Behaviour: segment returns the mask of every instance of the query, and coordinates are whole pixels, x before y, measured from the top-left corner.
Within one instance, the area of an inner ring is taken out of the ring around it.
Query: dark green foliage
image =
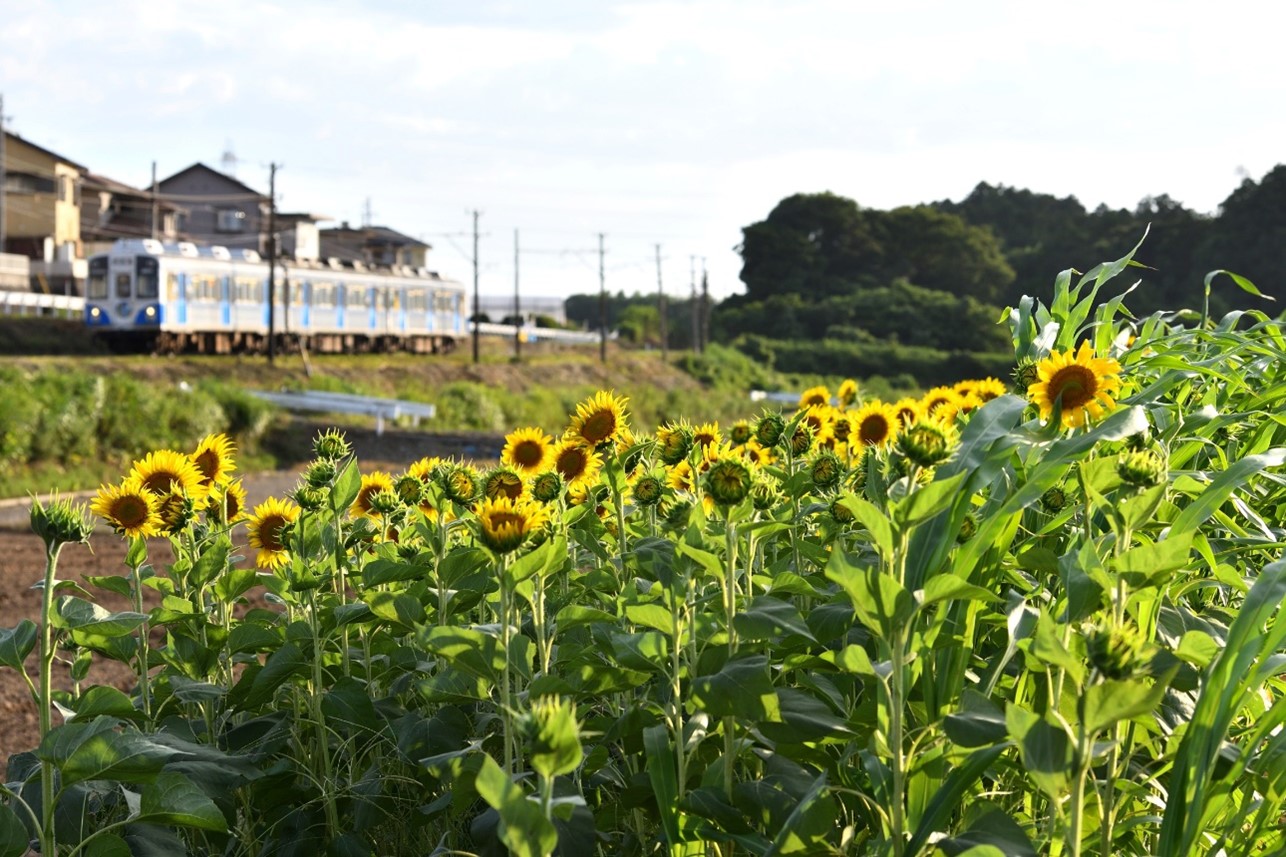
[[[951,384],[967,378],[1007,377],[1013,366],[1013,356],[1005,352],[947,351],[925,346],[902,345],[895,342],[832,338],[817,340],[788,340],[749,335],[740,338],[733,343],[739,350],[779,372],[864,378],[875,375],[910,376],[924,386]]]

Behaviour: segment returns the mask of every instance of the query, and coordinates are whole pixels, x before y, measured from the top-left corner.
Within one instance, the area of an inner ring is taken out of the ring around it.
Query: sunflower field
[[[1007,314],[1018,367],[1012,384],[989,377],[892,403],[873,400],[855,383],[805,391],[797,408],[722,427],[696,416],[636,434],[626,398],[605,390],[582,402],[556,435],[532,426],[512,431],[496,467],[425,458],[402,473],[361,473],[341,432],[324,432],[296,491],[247,509],[231,441],[212,434],[190,454],[158,449],[97,495],[91,511],[130,543],[123,573],[77,583],[57,579],[59,551],[89,537],[91,512],[66,502],[32,506],[32,527],[48,546],[41,615],[0,632],[0,663],[23,674],[42,719],[40,746],[9,758],[0,812],[0,857],[36,850],[45,855],[786,855],[1265,855],[1286,853],[1286,480],[1286,340],[1281,322],[1253,310],[1215,319],[1172,314],[1131,317],[1117,282],[1133,257],[1059,276],[1049,305],[1027,298]],[[130,694],[104,685],[52,691],[55,669],[81,676],[95,658],[130,663],[138,677]],[[112,613],[93,602],[93,587],[132,597],[136,610]],[[149,562],[147,536],[168,537],[174,562]],[[1259,294],[1245,279],[1216,271],[1204,287],[1228,282]],[[143,609],[146,589],[163,595],[159,608]]]

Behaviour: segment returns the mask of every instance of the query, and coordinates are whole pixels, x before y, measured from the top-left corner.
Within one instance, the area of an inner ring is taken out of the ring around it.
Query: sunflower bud
[[[478,481],[472,468],[466,465],[458,464],[445,471],[441,477],[441,485],[446,496],[451,500],[462,505],[469,505],[479,493]]]
[[[528,748],[532,769],[542,777],[551,778],[570,773],[580,765],[583,757],[583,750],[580,738],[580,726],[577,721],[574,703],[560,698],[544,697],[533,702],[531,711],[519,718],[516,725]]]
[[[32,531],[41,538],[48,550],[70,543],[86,543],[93,529],[85,506],[73,504],[69,498],[53,497],[47,507],[38,499],[33,502],[30,511],[30,523]]]
[[[1109,679],[1124,679],[1134,675],[1144,664],[1143,650],[1145,642],[1140,632],[1133,625],[1125,624],[1114,626],[1103,622],[1081,629],[1086,642],[1088,658],[1097,671]]]
[[[668,466],[672,466],[686,459],[695,441],[691,429],[685,426],[667,428],[660,437],[659,459]]]
[[[398,479],[395,484],[395,490],[402,502],[409,506],[417,506],[425,499],[426,487],[422,480],[411,474],[405,474]]]
[[[561,497],[565,489],[565,484],[560,474],[554,470],[549,470],[538,474],[531,482],[531,494],[533,498],[543,503],[551,503]]]
[[[1031,360],[1023,360],[1018,363],[1012,374],[1014,388],[1020,395],[1026,395],[1029,387],[1039,379],[1037,363]]]
[[[303,485],[296,489],[292,498],[305,512],[318,512],[326,506],[327,492],[320,488],[309,485]]]
[[[744,445],[754,436],[750,424],[745,420],[737,420],[729,429],[729,439],[735,445],[740,446]]]
[[[334,429],[328,429],[314,441],[314,453],[316,458],[332,461],[337,461],[347,458],[353,450],[342,432]]]
[[[739,503],[748,496],[752,483],[752,477],[746,465],[737,459],[729,458],[721,458],[713,463],[704,478],[704,485],[707,492],[717,505],[730,506]]]
[[[680,530],[687,526],[688,521],[693,505],[687,500],[676,500],[662,508],[666,524],[670,529]]]
[[[813,444],[814,436],[812,428],[805,422],[801,422],[797,426],[794,432],[789,439],[789,445],[792,453],[797,456],[801,456],[808,452],[811,448]]]
[[[948,431],[933,421],[917,421],[898,436],[896,441],[899,451],[911,462],[920,467],[933,467],[947,460],[953,452],[955,441]]]
[[[484,496],[492,499],[503,496],[511,499],[516,499],[522,495],[524,487],[521,477],[513,470],[502,466],[489,471],[483,479],[482,490]]]
[[[383,489],[372,494],[369,499],[371,512],[386,518],[403,508],[403,503],[396,491]]]
[[[969,540],[976,534],[978,525],[976,517],[971,513],[967,513],[961,523],[960,528],[956,536],[957,543],[963,543]]]
[[[324,488],[331,485],[337,474],[337,469],[334,460],[322,458],[315,461],[309,466],[305,473],[305,480],[310,487],[317,488]]]
[[[774,483],[769,478],[758,478],[751,487],[750,496],[755,509],[759,511],[767,511],[778,505],[782,499],[782,495]]]
[[[844,472],[844,465],[836,454],[828,450],[820,453],[813,461],[810,468],[810,475],[814,484],[818,489],[825,490],[833,487],[838,483]]]
[[[633,486],[633,494],[636,501],[641,507],[651,507],[657,505],[663,497],[664,491],[664,483],[655,476],[647,475],[638,479]]]
[[[829,510],[830,516],[837,522],[843,525],[849,524],[853,522],[854,518],[853,514],[846,506],[841,503],[842,497],[837,497],[830,503]]]
[[[1124,482],[1130,485],[1142,488],[1152,487],[1165,481],[1168,471],[1166,463],[1160,455],[1152,450],[1141,450],[1127,453],[1117,461],[1117,473]]]
[[[1066,507],[1068,499],[1065,492],[1061,486],[1053,486],[1045,491],[1040,498],[1040,503],[1043,509],[1050,513],[1055,514],[1061,511]]]
[[[772,447],[778,443],[785,431],[785,421],[780,413],[765,413],[758,421],[755,426],[754,432],[756,440],[765,447]]]

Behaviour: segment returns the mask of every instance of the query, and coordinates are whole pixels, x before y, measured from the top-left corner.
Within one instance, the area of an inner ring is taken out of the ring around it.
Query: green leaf
[[[1008,733],[1004,711],[989,699],[976,691],[966,688],[961,697],[962,710],[948,715],[943,722],[944,730],[952,742],[964,747],[978,747],[997,744],[1005,739]]]
[[[669,658],[668,637],[657,631],[646,631],[635,633],[612,633],[610,639],[613,656],[620,665],[634,670],[659,672],[668,668]]]
[[[1051,800],[1059,801],[1066,790],[1073,762],[1074,742],[1064,728],[1048,719],[1010,703],[1006,707],[1006,720],[1009,736],[1019,748],[1024,769],[1034,782]]]
[[[976,751],[968,756],[963,763],[952,770],[930,800],[908,844],[907,854],[919,854],[931,835],[947,828],[951,817],[955,814],[964,796],[983,775],[1006,748],[1004,744]]]
[[[915,612],[914,598],[892,576],[882,573],[878,568],[855,566],[838,546],[825,566],[825,577],[840,585],[848,596],[860,620],[872,631],[880,633],[885,640],[891,639],[895,629],[904,625]]]
[[[143,789],[140,815],[133,821],[138,822],[173,825],[226,833],[227,827],[225,818],[213,801],[184,775],[165,770]]]
[[[1208,273],[1203,280],[1207,295],[1209,294],[1213,280],[1220,274],[1228,276],[1240,288],[1247,293],[1273,302],[1275,298],[1264,294],[1246,277],[1224,269],[1217,269]]]
[[[103,636],[124,636],[130,633],[148,618],[145,614],[133,612],[124,612],[112,613],[93,603],[71,596],[64,596],[59,599],[52,618],[52,624],[57,628],[87,630]]]
[[[1221,646],[1210,634],[1198,629],[1194,629],[1184,632],[1174,653],[1177,658],[1200,668],[1206,667],[1220,652]]]
[[[106,732],[93,735],[79,745],[61,765],[62,787],[87,780],[112,779],[123,782],[146,782],[152,780],[175,754],[174,750],[152,741],[141,733],[127,732]]]
[[[480,797],[499,814],[500,820],[498,832],[501,840],[515,857],[549,857],[557,845],[557,833],[551,822],[545,818],[537,804],[527,799],[523,793],[489,756],[482,756],[482,765],[475,778],[475,789]]]
[[[618,617],[611,613],[598,609],[575,604],[570,604],[558,611],[555,618],[555,622],[559,631],[569,630],[579,626],[598,623],[609,623],[614,624],[618,622]]]
[[[821,659],[835,663],[837,667],[847,672],[868,677],[875,677],[875,671],[868,654],[864,648],[856,644],[849,644],[837,651],[828,651],[821,654]]]
[[[903,528],[913,526],[936,515],[946,509],[957,497],[966,478],[969,474],[964,471],[934,481],[918,488],[896,504],[893,509],[893,516]]]
[[[375,590],[362,593],[362,600],[370,606],[372,612],[378,617],[411,629],[425,621],[426,615],[424,608],[418,599],[405,592],[392,592],[385,590]]]
[[[301,648],[294,642],[287,642],[269,656],[263,668],[255,675],[249,691],[239,708],[243,710],[257,707],[270,700],[277,689],[294,675],[306,673],[308,663]]]
[[[28,852],[29,840],[27,829],[14,811],[6,804],[0,804],[0,857],[22,857]]]
[[[1084,729],[1092,735],[1117,722],[1151,713],[1158,705],[1166,689],[1166,683],[1159,681],[1149,684],[1140,679],[1108,680],[1090,686],[1084,693]]]
[[[130,579],[123,575],[114,575],[94,576],[86,575],[85,580],[89,584],[124,597],[130,597],[132,593],[132,587]]]
[[[422,634],[421,639],[426,649],[453,667],[493,683],[497,681],[504,668],[504,654],[496,637],[473,628],[434,626]]]
[[[1072,654],[1064,644],[1059,630],[1061,626],[1048,613],[1042,613],[1037,623],[1035,633],[1031,639],[1028,650],[1029,654],[1043,663],[1064,669],[1078,687],[1084,680],[1085,672],[1084,662]]]
[[[189,579],[194,586],[202,586],[214,579],[224,572],[227,567],[227,559],[231,544],[226,536],[221,538],[203,552],[191,568],[188,575]]]
[[[997,602],[1003,600],[990,591],[969,583],[949,572],[932,577],[918,594],[919,606],[923,607],[937,602],[953,600],[966,600],[986,602]]]
[[[125,840],[113,833],[104,833],[96,836],[84,849],[85,857],[133,857],[133,853]]]
[[[1140,545],[1123,552],[1114,561],[1117,572],[1123,575],[1133,589],[1161,585],[1168,581],[1168,573],[1184,567],[1187,563],[1191,549],[1193,532],[1189,531],[1173,531],[1174,535],[1159,542]]]
[[[1194,532],[1203,523],[1225,502],[1232,492],[1246,483],[1254,475],[1266,468],[1280,466],[1286,462],[1286,449],[1277,448],[1258,455],[1254,455],[1238,460],[1215,478],[1198,497],[1180,512],[1171,525],[1171,533],[1178,534]]]
[[[643,729],[643,740],[647,761],[646,767],[660,814],[662,831],[668,844],[673,848],[681,842],[678,803],[678,789],[675,754],[665,726],[659,724]]]
[[[548,577],[568,556],[566,540],[562,535],[545,542],[533,550],[521,556],[509,565],[507,575],[515,585],[533,576]]]
[[[281,637],[268,628],[261,625],[249,622],[243,622],[234,626],[228,636],[226,648],[232,653],[271,651],[281,642]]]
[[[892,526],[888,518],[871,502],[861,497],[851,494],[846,494],[839,499],[839,505],[848,510],[861,525],[868,531],[873,543],[884,557],[890,557],[893,552],[893,539]]]
[[[692,686],[692,699],[695,705],[712,717],[734,716],[753,721],[777,721],[781,720],[778,700],[769,674],[768,659],[766,655],[751,655],[737,658],[726,663],[717,674],[695,677]]]
[[[735,615],[733,621],[734,627],[741,638],[748,640],[768,640],[777,639],[789,635],[798,635],[815,642],[813,635],[807,626],[794,603],[767,596],[756,596],[744,610]]]
[[[674,621],[670,611],[657,604],[650,603],[646,604],[633,604],[625,606],[625,611],[627,619],[637,625],[658,630],[668,635],[672,634]]]
[[[254,569],[246,568],[233,568],[225,571],[215,582],[214,591],[216,595],[222,603],[228,604],[260,583],[258,574]]]
[[[23,619],[13,628],[0,629],[0,663],[13,669],[21,671],[25,660],[34,648],[38,633],[38,627],[30,619]]]
[[[360,492],[361,484],[361,475],[356,459],[351,459],[345,468],[336,479],[331,491],[330,504],[333,512],[345,514]]]
[[[133,719],[140,716],[140,712],[136,710],[131,699],[115,687],[104,685],[96,685],[86,690],[75,703],[76,720],[87,720],[100,715],[105,715],[125,719]]]

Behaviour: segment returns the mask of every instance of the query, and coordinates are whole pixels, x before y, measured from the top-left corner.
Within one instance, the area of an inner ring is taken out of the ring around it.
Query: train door
[[[179,272],[172,270],[166,270],[166,299],[173,312],[173,319],[177,324],[184,325],[188,322],[187,311],[187,283],[188,275],[184,272]]]

